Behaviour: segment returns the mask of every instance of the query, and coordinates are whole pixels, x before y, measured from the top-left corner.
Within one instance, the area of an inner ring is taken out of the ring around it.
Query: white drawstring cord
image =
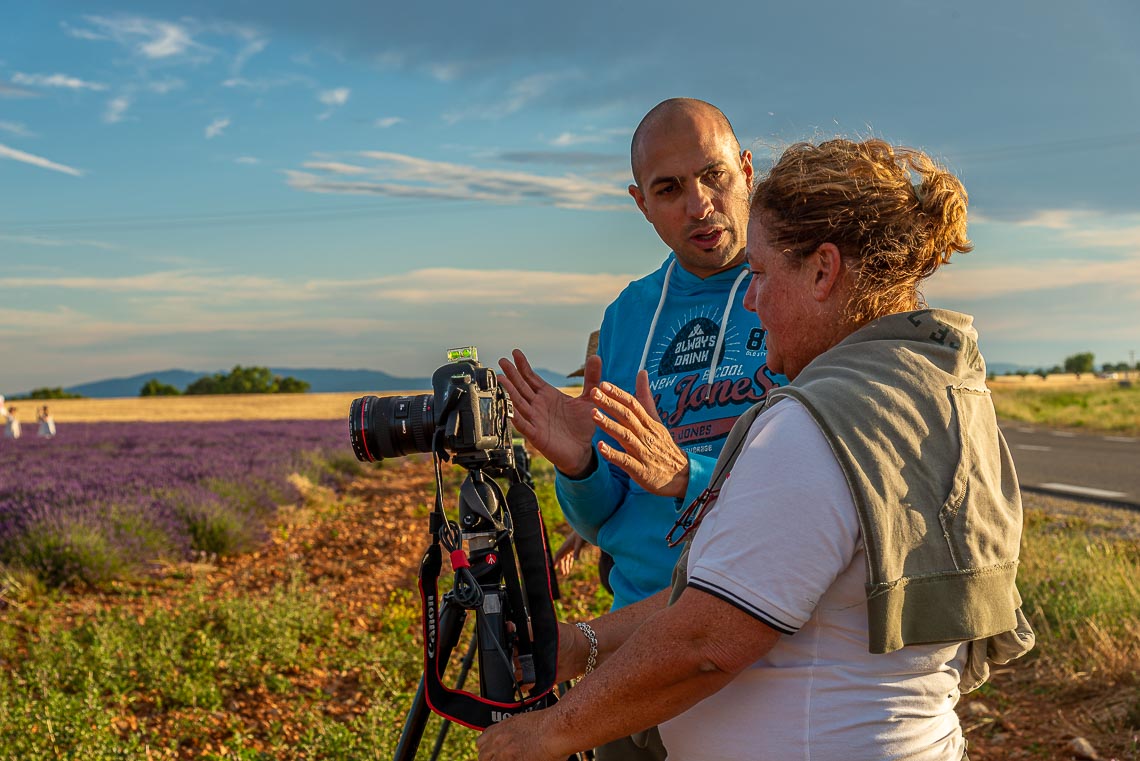
[[[736,293],[741,282],[750,274],[748,269],[744,269],[738,276],[731,289],[726,303],[724,313],[713,352],[709,370],[709,379],[710,385],[714,381],[718,362],[717,358],[722,347],[729,317]],[[638,371],[645,369],[648,355],[655,333],[659,318],[665,304],[671,277],[676,261],[673,257],[666,272],[659,301],[653,316],[639,365]]]
[[[735,295],[741,282],[750,274],[747,268],[739,274],[732,287],[725,306],[724,314],[718,334],[712,357],[709,374],[709,381],[710,385],[714,382],[717,368],[719,354],[723,344],[725,334]]]
[[[668,288],[673,270],[677,260],[675,258],[670,261],[669,267],[666,272],[660,298],[654,314],[651,323],[641,359],[639,365],[638,372],[645,369],[647,358],[655,332],[659,317],[665,304]]]

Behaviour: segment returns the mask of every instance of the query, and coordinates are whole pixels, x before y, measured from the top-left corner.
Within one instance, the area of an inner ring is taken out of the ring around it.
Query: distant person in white
[[[21,435],[21,428],[20,423],[16,416],[17,407],[11,406],[5,412],[6,424],[4,437],[10,439],[18,439]]]
[[[5,404],[5,397],[2,395],[0,395],[0,417],[6,418],[8,410]]]
[[[56,427],[53,419],[49,412],[47,405],[44,405],[41,410],[37,413],[37,419],[39,423],[38,431],[37,435],[42,438],[53,438],[56,434]]]

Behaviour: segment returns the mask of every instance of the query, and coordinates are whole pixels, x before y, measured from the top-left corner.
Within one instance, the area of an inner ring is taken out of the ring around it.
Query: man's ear
[[[648,214],[645,202],[645,198],[643,193],[637,184],[630,184],[627,189],[630,195],[635,201],[639,209],[648,220]]]
[[[842,283],[845,265],[841,253],[836,245],[828,241],[819,245],[807,260],[815,269],[813,276],[813,296],[819,303],[827,300]]]
[[[746,150],[741,152],[741,167],[745,177],[746,185],[750,191],[753,186],[754,170],[752,162],[752,155],[750,151]]]

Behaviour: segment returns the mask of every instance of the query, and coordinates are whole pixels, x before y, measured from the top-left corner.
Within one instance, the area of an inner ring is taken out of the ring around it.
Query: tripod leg
[[[477,637],[473,636],[462,661],[455,688],[458,690],[462,689],[474,661],[477,649]],[[441,726],[430,757],[430,761],[437,761],[449,729],[452,722],[444,721]]]
[[[394,757],[395,761],[414,761],[417,749],[430,713],[424,692],[425,690],[424,679],[422,675],[414,698],[412,706],[408,713]]]
[[[405,722],[393,761],[414,761],[431,710],[427,703],[424,676],[421,677],[418,688]],[[439,637],[438,644],[440,661],[445,663],[458,643],[466,617],[466,610],[452,603],[446,596],[442,605],[439,622]]]

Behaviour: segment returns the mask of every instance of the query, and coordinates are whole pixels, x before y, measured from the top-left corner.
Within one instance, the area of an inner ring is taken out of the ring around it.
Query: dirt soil
[[[342,509],[316,517],[302,511],[286,519],[296,521],[257,553],[193,568],[194,574],[218,593],[264,593],[287,579],[291,570],[299,567],[311,578],[321,579],[322,593],[331,601],[342,626],[370,629],[367,608],[399,587],[414,588],[417,565],[427,540],[424,503],[434,492],[430,462],[393,462],[357,480],[349,489]],[[1049,675],[1031,661],[997,670],[988,687],[963,699],[958,711],[968,738],[970,761],[1005,761],[1011,759],[1140,759],[1140,739],[1132,729],[1120,736],[1121,712],[1137,708],[1123,704],[1116,685],[1098,683],[1094,675]],[[300,684],[330,695],[328,711],[348,718],[367,710],[353,674],[316,672],[297,676]],[[1140,537],[1140,516],[1127,511],[1026,494],[1026,508],[1110,521]],[[247,694],[228,707],[242,717],[251,734],[271,723],[290,725],[289,708],[276,703],[270,694]],[[96,594],[75,600],[76,613],[126,604],[144,605],[118,594]],[[154,595],[169,594],[173,602],[188,585],[183,571],[154,582],[148,605],[154,605]],[[188,759],[217,744],[229,732],[221,720],[216,727],[204,726],[200,744],[184,748]],[[581,587],[563,592],[586,595],[594,590]]]

